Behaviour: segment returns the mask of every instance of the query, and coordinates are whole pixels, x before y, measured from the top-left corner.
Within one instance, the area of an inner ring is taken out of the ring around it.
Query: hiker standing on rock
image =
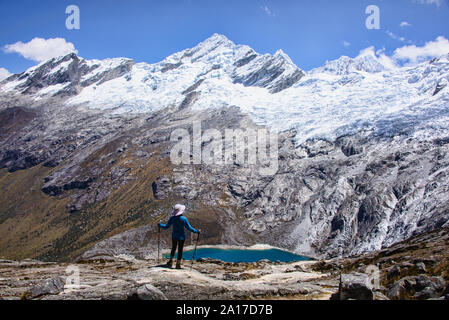
[[[178,248],[178,254],[177,258],[176,269],[181,269],[181,266],[183,251],[184,244],[186,236],[185,232],[185,228],[194,233],[200,234],[201,230],[200,229],[196,230],[190,225],[186,217],[182,216],[186,208],[184,205],[177,204],[173,208],[172,212],[172,216],[169,220],[167,224],[160,223],[159,226],[164,229],[168,229],[173,224],[172,235],[172,246],[170,258],[166,266],[172,268],[173,263],[173,259],[177,248]]]

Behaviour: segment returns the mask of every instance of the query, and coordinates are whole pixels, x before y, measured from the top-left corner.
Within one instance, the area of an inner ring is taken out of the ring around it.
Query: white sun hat
[[[173,216],[179,216],[183,214],[186,208],[185,206],[180,204],[176,204],[173,208],[172,213]]]

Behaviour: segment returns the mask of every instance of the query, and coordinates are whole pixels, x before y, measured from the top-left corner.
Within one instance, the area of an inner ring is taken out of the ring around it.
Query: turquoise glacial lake
[[[262,250],[246,249],[230,249],[208,248],[197,248],[195,255],[195,260],[202,258],[208,258],[220,260],[226,262],[257,262],[266,259],[271,261],[290,262],[311,260],[309,258],[278,249],[266,249]],[[188,260],[192,260],[193,250],[183,252],[183,259]],[[169,259],[169,253],[163,256]],[[177,257],[176,253],[175,257]]]

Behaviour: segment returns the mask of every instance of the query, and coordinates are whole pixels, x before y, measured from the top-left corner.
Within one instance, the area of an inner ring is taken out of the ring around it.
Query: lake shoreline
[[[213,249],[225,251],[230,251],[234,250],[241,251],[248,251],[252,253],[259,251],[277,251],[284,253],[290,256],[295,256],[299,258],[298,260],[284,261],[282,262],[305,261],[317,261],[314,258],[287,250],[280,248],[264,244],[258,244],[251,246],[224,245],[205,245],[197,246],[197,253],[205,249]],[[268,260],[271,262],[276,262],[277,260],[270,259],[269,256],[255,261],[228,261],[215,257],[200,257],[197,255],[198,258],[210,258],[215,260],[219,260],[225,262],[255,262],[263,260]],[[191,261],[190,256],[188,259],[187,257],[196,247],[192,245],[184,247],[184,260]],[[171,250],[169,249],[165,249],[161,251],[163,257],[168,258]],[[267,252],[268,255],[271,252]]]

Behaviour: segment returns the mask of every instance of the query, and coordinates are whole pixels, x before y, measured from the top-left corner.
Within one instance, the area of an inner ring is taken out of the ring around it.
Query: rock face
[[[373,291],[373,287],[367,274],[356,273],[354,274],[342,274],[340,277],[340,281],[339,290],[333,297],[333,299],[338,300],[373,300],[374,296]]]
[[[153,182],[152,186],[154,197],[158,200],[162,200],[168,198],[170,194],[172,191],[170,179],[166,177],[158,177],[158,179],[154,182]]]
[[[128,72],[134,63],[132,60],[123,60],[112,68],[106,71],[102,69],[100,64],[92,64],[79,58],[76,54],[72,53],[58,58],[54,58],[24,73],[17,76],[17,81],[24,80],[17,88],[24,94],[33,94],[44,88],[52,86],[61,86],[62,88],[53,95],[63,97],[75,95],[80,91],[79,87],[85,87],[96,83],[100,84],[120,76]]]
[[[253,51],[251,50],[245,54],[245,57],[235,63],[237,67],[233,74],[234,83],[241,83],[246,86],[255,86],[268,88],[271,93],[277,93],[292,86],[300,80],[305,75],[303,71],[295,67],[289,57],[285,55],[282,51],[278,51],[274,56],[267,55],[259,56]]]

